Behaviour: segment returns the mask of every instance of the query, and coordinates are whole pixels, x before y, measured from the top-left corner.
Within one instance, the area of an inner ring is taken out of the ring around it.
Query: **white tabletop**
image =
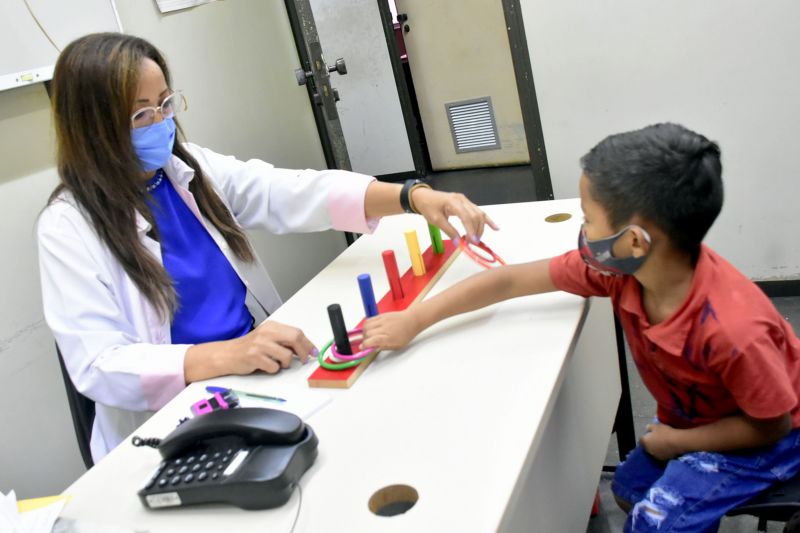
[[[350,390],[326,390],[333,400],[306,420],[319,436],[319,458],[302,479],[303,499],[296,531],[489,531],[498,528],[527,454],[539,444],[541,422],[546,418],[587,304],[582,298],[560,292],[517,299],[445,321],[428,330],[403,351],[381,353]],[[126,441],[65,491],[73,497],[62,516],[156,532],[197,531],[290,531],[298,504],[297,491],[283,508],[264,511],[246,511],[220,505],[150,511],[142,506],[136,493],[160,460],[156,449],[135,448]],[[281,307],[271,318],[299,327],[320,347],[332,337],[325,307],[331,303],[340,303],[348,326],[354,326],[363,316],[356,275],[370,273],[378,299],[389,290],[379,252],[394,249],[402,273],[410,266],[402,231],[416,227],[423,249],[428,245],[427,229],[422,217],[408,215],[385,218],[374,235],[363,236]],[[574,248],[582,218],[578,199],[492,206],[485,208],[502,230],[485,234],[485,242],[510,263],[546,258]],[[398,483],[412,485],[419,493],[419,502],[405,514],[389,518],[373,515],[366,505],[375,490]],[[278,375],[217,378],[216,382],[266,393],[276,386],[304,386],[315,365],[296,365]],[[183,392],[135,433],[142,436],[166,436],[191,403],[204,395],[196,386]],[[482,268],[461,254],[434,288],[431,295],[478,271]],[[544,222],[546,215],[570,212],[572,219],[558,223]]]

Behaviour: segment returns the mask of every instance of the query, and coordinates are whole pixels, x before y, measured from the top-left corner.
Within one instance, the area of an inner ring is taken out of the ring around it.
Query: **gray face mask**
[[[581,226],[579,235],[578,248],[585,263],[590,267],[606,275],[614,275],[618,276],[631,275],[639,269],[647,258],[647,255],[639,257],[616,258],[613,254],[613,244],[629,229],[634,226],[629,225],[610,237],[590,241],[586,238],[584,226]],[[651,242],[650,236],[643,228],[636,226],[642,231],[647,242]]]

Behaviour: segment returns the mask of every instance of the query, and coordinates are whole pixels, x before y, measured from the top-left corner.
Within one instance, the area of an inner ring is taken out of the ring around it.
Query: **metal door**
[[[433,170],[527,164],[530,160],[502,3],[496,0],[461,0],[457,2],[434,2],[427,0],[396,0],[397,9],[404,19],[404,39]]]
[[[303,65],[298,74],[298,81],[307,83],[324,144],[331,142],[330,150],[338,168],[348,168],[361,173],[392,178],[416,170],[409,139],[385,32],[381,13],[376,0],[286,0],[298,50],[307,55],[301,58]],[[343,74],[347,71],[347,77],[330,77],[329,71]],[[340,166],[346,152],[350,166]]]
[[[339,57],[330,67],[326,64],[309,0],[286,0],[287,13],[289,17],[301,64],[294,74],[298,84],[306,86],[309,94],[327,163],[330,168],[352,170],[350,160],[335,101],[339,99],[338,91],[332,87],[330,73],[337,72],[341,75],[347,74],[345,59]]]

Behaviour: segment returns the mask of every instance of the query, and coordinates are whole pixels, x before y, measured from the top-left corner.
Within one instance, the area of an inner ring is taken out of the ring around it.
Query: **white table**
[[[620,385],[610,304],[605,300],[590,301],[561,292],[517,299],[440,323],[419,337],[404,352],[382,352],[350,390],[329,390],[333,401],[307,420],[319,437],[319,458],[302,479],[302,504],[295,532],[455,531],[585,531],[620,394]],[[136,492],[160,460],[156,449],[135,448],[126,441],[65,491],[73,497],[62,516],[154,532],[289,531],[299,504],[297,490],[284,507],[265,511],[246,511],[220,505],[150,511],[142,506]],[[355,276],[370,272],[378,298],[389,290],[380,256],[382,249],[395,249],[401,272],[410,266],[403,235],[405,228],[416,227],[423,249],[429,243],[423,218],[407,215],[384,219],[375,235],[360,238],[273,315],[274,319],[300,327],[320,347],[331,337],[325,306],[340,302],[349,327],[364,316]],[[577,199],[486,207],[502,231],[485,235],[485,241],[510,263],[545,258],[574,248],[582,215]],[[378,517],[368,510],[368,499],[380,488],[399,483],[415,487],[420,498],[405,515]],[[196,384],[182,393],[137,431],[142,436],[166,436],[189,403],[203,396]],[[278,375],[219,378],[229,386],[268,391],[272,385],[304,384],[314,365],[296,365]],[[481,269],[461,254],[432,291],[432,295]],[[543,218],[559,211],[573,214],[567,222],[547,223]]]

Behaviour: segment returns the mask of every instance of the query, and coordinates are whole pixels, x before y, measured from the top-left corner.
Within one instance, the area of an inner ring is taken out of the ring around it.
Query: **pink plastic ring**
[[[368,348],[351,355],[341,354],[338,352],[335,342],[331,347],[331,358],[337,361],[352,361],[362,359],[371,354],[374,350],[374,348]],[[357,328],[348,332],[348,339],[359,338],[363,332],[363,328]]]
[[[488,269],[498,266],[505,266],[506,262],[491,249],[481,241],[476,244],[469,243],[466,236],[462,238],[461,237],[459,245],[463,252],[474,261],[480,265]],[[476,247],[486,252],[491,256],[491,260],[476,252],[472,247]]]

